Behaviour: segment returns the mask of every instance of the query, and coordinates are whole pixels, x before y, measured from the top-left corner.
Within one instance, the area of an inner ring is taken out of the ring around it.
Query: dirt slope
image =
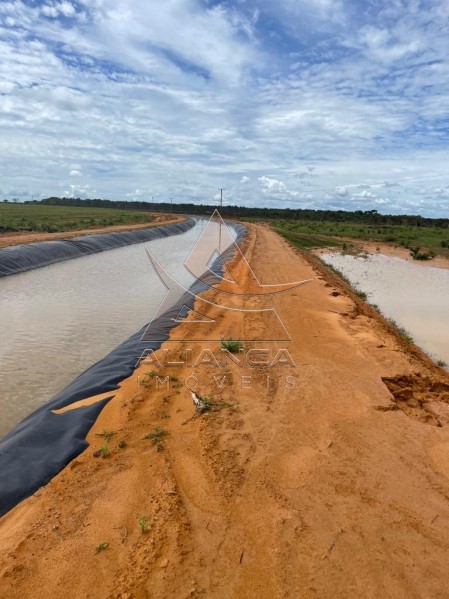
[[[155,377],[144,375],[155,368],[145,364],[123,384],[88,436],[92,446],[49,484],[0,520],[0,541],[3,556],[0,571],[1,598],[120,598],[124,599],[210,597],[227,598],[448,598],[447,565],[449,542],[449,380],[416,350],[410,353],[371,311],[366,310],[330,276],[328,280],[282,239],[264,227],[252,226],[246,254],[263,284],[314,278],[311,283],[279,297],[246,299],[247,309],[275,304],[294,341],[287,346],[297,366],[218,369],[229,378],[220,390],[215,383],[216,368],[204,365],[196,369],[201,394],[231,405],[195,417],[191,394],[182,383],[192,368],[167,369],[162,372],[176,376],[169,389],[155,389]],[[262,333],[267,325],[259,315],[236,313],[235,319],[219,318],[212,308],[208,315],[217,317],[213,338],[234,336],[242,325],[247,335]],[[92,455],[105,441],[94,433],[117,431],[108,446],[112,454],[103,460]],[[160,453],[146,436],[158,426],[167,431]],[[181,357],[182,343],[164,344]],[[139,519],[147,516],[148,532],[140,532]],[[95,552],[100,543],[109,543],[103,551]]]

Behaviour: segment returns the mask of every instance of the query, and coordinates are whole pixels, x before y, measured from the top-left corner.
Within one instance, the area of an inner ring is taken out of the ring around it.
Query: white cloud
[[[0,157],[4,173],[1,186],[25,197],[58,193],[91,194],[112,198],[130,197],[210,201],[219,187],[226,186],[228,201],[298,206],[383,207],[396,211],[447,212],[449,177],[447,173],[447,115],[449,108],[449,43],[445,30],[449,16],[441,4],[410,3],[406,11],[399,2],[367,3],[366,11],[357,14],[346,0],[261,0],[214,5],[195,0],[168,0],[162,4],[138,0],[47,1],[42,5],[13,0],[0,5]],[[71,187],[76,172],[86,185]]]
[[[285,183],[275,178],[266,176],[261,176],[259,180],[262,186],[264,192],[275,192],[273,193],[279,192],[284,193],[287,189]]]
[[[299,192],[292,189],[283,181],[271,176],[265,176],[265,175],[258,178],[261,186],[262,193],[266,195],[270,196],[275,199],[287,199],[298,198],[304,195]]]
[[[374,193],[367,190],[365,190],[358,194],[354,194],[353,198],[354,197],[363,198],[376,198],[377,196],[378,195]]]
[[[70,2],[64,1],[60,3],[59,2],[58,8],[59,12],[65,16],[68,17],[73,16],[76,14],[76,10],[74,6]]]
[[[57,18],[61,15],[65,17],[72,17],[76,15],[77,11],[74,5],[67,1],[61,2],[56,2],[43,5],[40,9],[41,14],[47,17],[53,18]]]
[[[49,17],[54,18],[58,17],[59,13],[59,12],[55,6],[49,5],[44,5],[41,9],[41,13],[45,16]]]

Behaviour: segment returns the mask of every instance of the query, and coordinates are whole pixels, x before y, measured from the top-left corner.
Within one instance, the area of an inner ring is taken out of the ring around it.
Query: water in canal
[[[192,229],[184,233],[153,241],[129,246],[60,263],[0,279],[0,437],[18,422],[70,383],[76,376],[150,321],[166,292],[164,287],[150,264],[144,246],[150,247],[155,256],[176,279],[188,287],[195,280],[182,265],[206,224],[206,220],[199,220]]]

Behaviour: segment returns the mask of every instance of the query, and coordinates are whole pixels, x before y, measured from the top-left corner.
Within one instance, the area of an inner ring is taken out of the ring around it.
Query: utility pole
[[[171,206],[171,213],[173,213],[173,199],[171,196],[170,200]]]
[[[219,248],[218,248],[220,255],[221,253],[221,229],[222,227],[221,220],[222,222],[221,215],[220,213],[219,232]],[[223,191],[225,190],[224,188],[220,188],[220,208],[224,207],[223,206]]]

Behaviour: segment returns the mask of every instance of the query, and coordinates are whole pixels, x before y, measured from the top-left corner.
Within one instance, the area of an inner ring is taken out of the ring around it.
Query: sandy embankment
[[[16,245],[34,243],[42,241],[50,241],[64,239],[71,239],[83,235],[90,235],[142,229],[166,225],[185,220],[184,216],[168,214],[157,214],[151,223],[141,223],[88,228],[55,233],[21,232],[0,233],[0,248]]]
[[[447,565],[449,542],[449,378],[414,347],[411,351],[342,283],[290,247],[288,243],[264,227],[250,225],[251,235],[245,252],[263,284],[314,278],[312,283],[283,295],[267,298],[248,297],[246,308],[275,306],[294,340],[287,346],[297,365],[257,369],[230,367],[224,371],[230,383],[217,390],[212,377],[218,372],[208,365],[197,369],[201,393],[234,405],[195,418],[190,392],[181,384],[192,369],[164,370],[178,377],[169,391],[154,389],[154,379],[148,378],[150,388],[138,388],[136,376],[143,380],[148,364],[125,381],[88,436],[92,446],[46,486],[0,520],[0,542],[4,559],[0,571],[1,596],[10,599],[44,597],[98,598],[115,597],[124,599],[208,597],[219,598],[425,598],[449,597]],[[242,313],[231,320],[218,317],[210,333],[216,338],[235,336],[240,324],[248,335],[264,332],[266,324],[260,315]],[[105,430],[118,432],[110,443],[111,455],[105,459],[92,457],[104,440],[94,434]],[[169,431],[161,453],[144,436],[158,426]],[[184,346],[176,342],[164,344],[179,356]],[[148,533],[139,531],[139,518],[148,516]],[[252,376],[251,389],[242,384],[241,375]],[[394,398],[381,377],[405,376],[388,382]],[[288,374],[296,379],[296,389],[286,384]],[[100,543],[110,543],[104,551],[94,553]],[[120,439],[126,440],[126,447],[118,449]]]

